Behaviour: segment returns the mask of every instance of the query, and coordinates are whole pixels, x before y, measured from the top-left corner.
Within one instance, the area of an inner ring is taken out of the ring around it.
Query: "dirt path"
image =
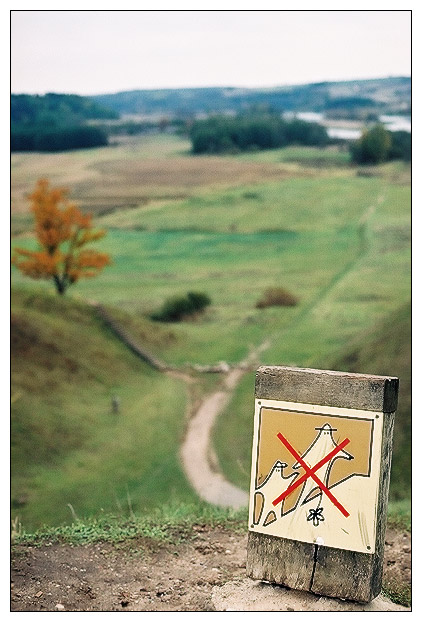
[[[12,552],[12,576],[11,611],[213,611],[216,605],[213,596],[230,582],[246,580],[246,534],[215,527],[195,525],[189,538],[180,543],[158,543],[144,538],[132,539],[118,544],[100,543],[81,546],[73,546],[48,542],[40,546],[14,545]],[[387,529],[384,565],[384,584],[390,592],[410,595],[410,534]],[[320,605],[319,597],[304,593],[303,600],[311,603],[311,610]],[[239,611],[245,610],[245,599],[239,598],[226,606]],[[324,599],[328,612],[331,599]],[[262,589],[263,585],[256,581],[257,589]],[[296,611],[304,608],[299,601]],[[343,610],[348,610],[346,602]]]
[[[186,476],[200,498],[210,503],[224,507],[230,507],[236,509],[247,506],[248,502],[248,493],[227,481],[219,470],[217,460],[211,444],[212,429],[217,418],[229,402],[235,388],[248,368],[258,363],[259,356],[270,344],[267,340],[258,347],[252,351],[239,367],[231,370],[224,378],[223,386],[206,398],[189,421],[185,437],[181,447],[181,457]]]

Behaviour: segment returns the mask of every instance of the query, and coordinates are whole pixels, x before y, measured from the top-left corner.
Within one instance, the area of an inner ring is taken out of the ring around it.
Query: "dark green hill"
[[[395,312],[387,321],[361,337],[341,356],[333,361],[331,368],[343,371],[397,376],[400,380],[398,408],[395,421],[393,459],[391,481],[391,498],[395,500],[409,497],[410,493],[411,471],[411,305],[408,303]]]

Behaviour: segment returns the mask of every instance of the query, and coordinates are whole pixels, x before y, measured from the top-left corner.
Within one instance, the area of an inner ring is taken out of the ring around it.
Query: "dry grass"
[[[244,162],[229,158],[213,157],[179,157],[170,159],[133,160],[129,162],[122,160],[97,163],[94,167],[106,181],[118,180],[121,184],[133,186],[143,185],[148,186],[173,187],[178,186],[186,188],[196,187],[218,183],[227,183],[248,184],[265,179],[279,179],[286,174],[278,165]]]
[[[274,306],[293,306],[297,305],[299,301],[298,298],[285,289],[280,287],[271,287],[266,290],[263,295],[260,299],[256,304],[256,308],[264,308]]]
[[[71,188],[71,197],[84,209],[98,213],[103,213],[124,207],[133,207],[146,204],[151,200],[168,200],[184,198],[203,189],[217,187],[247,185],[265,181],[276,180],[305,174],[292,171],[289,165],[270,162],[262,163],[241,161],[234,158],[208,157],[192,157],[186,152],[182,156],[176,146],[186,146],[183,141],[172,143],[173,152],[169,151],[169,145],[164,143],[162,137],[158,137],[156,145],[152,140],[146,146],[140,141],[137,148],[132,145],[53,154],[28,153],[12,155],[12,215],[25,214],[28,210],[27,196],[40,177],[47,177],[54,184]]]
[[[89,207],[92,211],[103,212],[112,207],[146,204],[151,200],[169,200],[186,198],[201,189],[231,185],[248,185],[266,180],[272,180],[290,177],[291,173],[280,169],[278,165],[239,162],[235,160],[218,158],[180,158],[164,159],[135,160],[128,162],[124,160],[97,163],[94,168],[100,181],[85,181],[75,186],[74,193],[83,206]]]

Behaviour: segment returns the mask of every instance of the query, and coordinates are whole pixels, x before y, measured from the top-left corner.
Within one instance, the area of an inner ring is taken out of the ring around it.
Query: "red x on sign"
[[[313,479],[318,486],[327,496],[346,518],[350,515],[344,507],[334,496],[316,474],[316,471],[328,462],[351,441],[347,438],[345,439],[312,468],[307,465],[298,453],[284,436],[280,432],[276,435],[284,445],[305,470],[305,474],[300,477],[279,496],[271,503],[275,506],[279,503],[305,481],[310,477]]]

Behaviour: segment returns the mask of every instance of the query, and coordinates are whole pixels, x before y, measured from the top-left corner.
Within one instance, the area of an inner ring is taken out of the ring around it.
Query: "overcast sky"
[[[12,11],[11,32],[11,84],[13,93],[43,93],[51,91],[87,95],[135,89],[207,86],[271,86],[312,82],[410,75],[411,51],[409,11],[116,11]]]

